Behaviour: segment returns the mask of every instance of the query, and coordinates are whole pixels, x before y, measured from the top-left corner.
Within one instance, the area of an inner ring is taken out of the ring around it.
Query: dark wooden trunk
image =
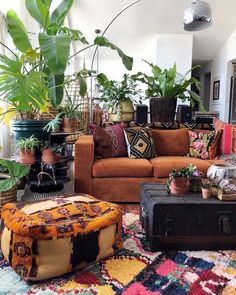
[[[159,122],[173,122],[175,117],[176,107],[177,102],[177,98],[161,97],[153,97],[151,98],[150,99],[150,118],[152,123]]]
[[[142,184],[141,191],[140,218],[148,240],[152,250],[170,250],[174,249],[181,250],[201,250],[205,249],[209,250],[224,249],[236,249],[236,202],[229,201],[225,202],[219,200],[213,197],[207,200],[202,198],[201,194],[192,192],[178,197],[167,193],[165,185],[153,184]]]

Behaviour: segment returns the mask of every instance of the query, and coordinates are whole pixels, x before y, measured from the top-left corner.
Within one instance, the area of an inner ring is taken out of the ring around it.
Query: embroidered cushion
[[[123,129],[123,125],[121,124],[112,125],[105,128],[98,127],[98,126],[94,124],[90,124],[89,126],[94,138],[95,146],[95,158],[97,159],[115,157],[123,157],[127,156],[127,150]]]
[[[143,158],[150,159],[154,157],[156,157],[155,145],[151,130],[148,128],[135,129],[129,128],[124,129],[124,130],[127,147],[127,150],[129,158],[137,159],[138,158]]]
[[[1,242],[1,249],[5,258],[16,272],[25,279],[40,280],[62,275],[75,269],[81,268],[94,261],[97,261],[109,255],[122,248],[121,233],[121,227],[122,215],[120,207],[118,205],[98,200],[88,195],[80,195],[60,197],[35,203],[23,205],[11,203],[7,204],[3,207],[2,216],[4,227]]]
[[[210,159],[210,147],[214,139],[215,133],[214,131],[203,131],[197,130],[195,131],[189,130],[189,152],[188,156],[203,159]]]

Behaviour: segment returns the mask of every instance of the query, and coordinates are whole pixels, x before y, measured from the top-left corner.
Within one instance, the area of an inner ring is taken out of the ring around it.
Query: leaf
[[[79,91],[81,97],[84,97],[86,95],[87,91],[87,84],[85,80],[82,76],[78,76],[77,78],[78,78],[80,88]]]
[[[64,87],[64,74],[60,75],[55,75],[51,72],[48,77],[48,84],[49,90],[48,94],[49,100],[52,106],[54,107],[58,107],[61,103],[63,98],[64,90],[63,91]]]
[[[9,33],[11,36],[16,47],[23,53],[24,53],[30,48],[32,48],[27,32],[24,25],[17,15],[13,10],[9,10],[6,15],[7,26],[8,28]]]
[[[96,76],[98,77],[96,77],[99,84],[104,85],[105,82],[108,82],[108,78],[107,77],[104,73],[101,73]]]
[[[50,22],[49,21],[49,9],[46,2],[46,5],[43,1],[39,0],[25,0],[25,4],[27,9],[30,14],[42,27],[46,29],[48,26]]]
[[[62,33],[57,35],[48,35],[41,33],[39,35],[39,43],[41,48],[42,54],[47,64],[51,71],[55,74],[63,74],[66,68],[68,59],[69,58],[70,44],[70,39],[66,33]]]
[[[59,5],[53,12],[51,16],[51,23],[55,23],[60,26],[62,23],[63,25],[64,20],[68,13],[70,9],[73,4],[74,0],[63,0]]]
[[[128,56],[124,54],[122,50],[108,40],[106,37],[102,36],[97,36],[94,41],[94,43],[100,46],[107,47],[111,48],[112,50],[116,50],[118,54],[121,58],[124,65],[128,70],[132,70],[133,62],[133,58]]]
[[[0,180],[0,192],[4,192],[9,190],[11,189],[17,184],[18,180],[17,181],[14,179],[10,178],[8,179]]]
[[[53,0],[42,0],[43,4],[44,3],[49,9],[52,1]]]

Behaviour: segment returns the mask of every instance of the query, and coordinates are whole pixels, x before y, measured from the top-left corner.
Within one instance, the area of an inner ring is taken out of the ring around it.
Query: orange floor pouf
[[[118,205],[96,199],[88,195],[80,194],[72,196],[61,196],[56,198],[35,203],[22,205],[21,203],[15,203],[7,204],[3,207],[2,216],[4,228],[2,233],[1,244],[1,249],[5,258],[16,272],[25,279],[36,280],[40,280],[62,275],[76,269],[82,268],[92,262],[97,261],[112,254],[116,251],[122,248],[121,232],[122,222],[122,211]]]

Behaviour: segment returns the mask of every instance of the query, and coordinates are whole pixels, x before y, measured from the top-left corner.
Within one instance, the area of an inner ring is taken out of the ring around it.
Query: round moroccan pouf
[[[82,268],[90,263],[114,254],[114,252],[122,248],[121,233],[122,211],[118,205],[96,199],[88,195],[61,196],[53,199],[24,205],[15,203],[7,204],[3,207],[2,213],[2,217],[4,225],[1,242],[1,249],[5,258],[16,272],[25,279],[36,280],[40,280],[62,275],[76,269]]]

